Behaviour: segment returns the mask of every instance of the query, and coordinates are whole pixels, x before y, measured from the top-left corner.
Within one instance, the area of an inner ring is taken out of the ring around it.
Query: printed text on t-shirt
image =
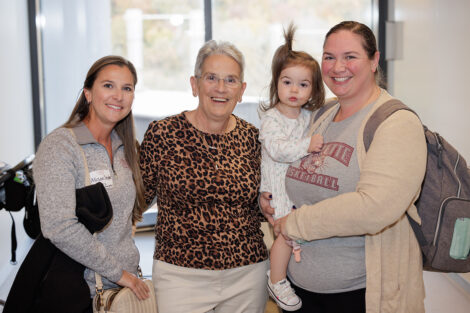
[[[318,169],[324,167],[326,157],[331,157],[347,167],[348,167],[354,150],[354,148],[344,143],[338,142],[330,142],[325,144],[321,152],[317,153],[312,153],[302,159],[299,167],[290,166],[287,172],[287,177],[307,183],[333,190],[338,191],[339,187],[338,182],[338,178],[320,173],[316,173]]]

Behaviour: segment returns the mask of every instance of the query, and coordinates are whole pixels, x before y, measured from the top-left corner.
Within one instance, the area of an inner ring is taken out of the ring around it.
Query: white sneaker
[[[301,308],[302,304],[301,300],[295,293],[295,292],[290,285],[290,283],[286,278],[274,284],[271,283],[270,274],[269,269],[267,273],[268,279],[268,285],[267,285],[270,296],[274,299],[278,306],[284,310],[289,311],[295,311]]]

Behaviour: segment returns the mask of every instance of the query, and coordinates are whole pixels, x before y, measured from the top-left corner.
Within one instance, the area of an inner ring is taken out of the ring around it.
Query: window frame
[[[34,141],[36,150],[46,133],[44,81],[42,43],[41,32],[41,19],[40,0],[28,0],[28,16],[29,32],[30,54],[30,62],[32,82],[32,94]],[[372,28],[378,39],[378,47],[382,54],[379,63],[383,73],[385,80],[387,80],[387,64],[385,52],[386,33],[385,32],[385,24],[388,18],[388,10],[389,0],[371,0],[373,13],[372,20]],[[204,0],[203,5],[205,29],[205,41],[211,40],[213,35],[212,28],[212,0]]]

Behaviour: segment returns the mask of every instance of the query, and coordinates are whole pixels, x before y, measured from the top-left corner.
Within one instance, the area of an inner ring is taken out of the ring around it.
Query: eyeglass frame
[[[242,85],[243,83],[240,78],[237,77],[233,75],[229,75],[223,78],[220,78],[217,74],[213,73],[205,73],[201,75],[195,75],[196,78],[201,79],[206,83],[210,85],[213,85],[218,84],[219,80],[223,80],[226,87],[233,88],[237,87],[238,85]],[[214,76],[215,78],[214,80],[210,80],[206,78],[209,76]],[[237,81],[232,83],[227,80],[230,79],[234,79]]]

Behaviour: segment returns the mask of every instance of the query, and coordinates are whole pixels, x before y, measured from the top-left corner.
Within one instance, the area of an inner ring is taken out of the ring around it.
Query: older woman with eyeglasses
[[[260,227],[261,216],[257,204],[257,198],[260,179],[260,145],[258,141],[258,130],[252,125],[232,114],[237,102],[241,101],[246,84],[243,80],[244,60],[240,51],[232,44],[225,42],[208,41],[199,51],[196,62],[195,73],[190,79],[193,95],[199,98],[198,107],[150,124],[141,146],[140,159],[147,204],[157,197],[158,212],[153,270],[153,276],[159,312],[221,312],[233,313],[240,312],[264,313],[267,297],[266,290],[267,252]]]

